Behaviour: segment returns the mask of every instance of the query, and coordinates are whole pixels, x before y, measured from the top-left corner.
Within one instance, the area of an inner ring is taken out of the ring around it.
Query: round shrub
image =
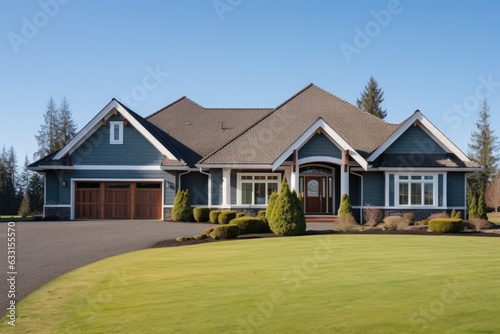
[[[222,225],[217,227],[210,233],[210,237],[214,239],[230,239],[237,238],[239,230],[239,227],[236,225],[227,224],[229,225]]]
[[[218,223],[222,225],[225,224],[229,224],[230,221],[236,218],[236,211],[228,210],[224,211],[222,211],[218,217]]]
[[[415,216],[413,213],[409,212],[403,214],[403,218],[405,218],[408,222],[412,222],[414,220]]]
[[[245,213],[243,212],[237,212],[236,214],[236,218],[240,218],[245,216]]]
[[[237,218],[230,221],[230,225],[237,225],[239,228],[239,234],[241,235],[245,234],[262,233],[268,233],[268,226],[260,219],[253,217],[240,217],[242,218]]]
[[[207,239],[208,237],[207,235],[203,234],[199,235],[197,235],[193,236],[193,239],[196,240],[200,240]]]
[[[206,227],[203,231],[203,235],[204,234],[208,236],[210,235],[210,234],[214,229],[215,228],[209,227],[207,229]]]
[[[421,220],[415,223],[415,225],[428,225],[429,221],[430,220],[425,219],[423,220]]]
[[[212,210],[209,215],[210,221],[212,223],[218,224],[218,217],[222,211],[220,210]]]
[[[259,210],[257,214],[257,218],[260,219],[264,219],[266,216],[266,210]]]
[[[450,218],[440,218],[436,219],[430,220],[428,225],[429,229],[433,232],[440,233],[453,233],[460,232],[462,228],[462,219]]]
[[[205,222],[209,221],[210,217],[210,208],[206,207],[198,207],[193,209],[193,216],[196,222]]]

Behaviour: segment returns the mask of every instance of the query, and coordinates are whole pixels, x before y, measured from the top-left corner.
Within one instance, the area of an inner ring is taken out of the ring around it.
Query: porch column
[[[231,203],[231,188],[230,179],[231,169],[224,168],[222,171],[223,175],[222,176],[222,203],[223,207],[230,207]]]
[[[293,162],[291,168],[290,187],[290,188],[293,192],[294,188],[297,193],[299,192],[299,166],[297,161],[298,159],[296,150],[294,150],[293,155]]]
[[[349,154],[348,150],[344,150],[344,159],[343,164],[341,168],[340,183],[341,196],[346,193],[349,197]]]

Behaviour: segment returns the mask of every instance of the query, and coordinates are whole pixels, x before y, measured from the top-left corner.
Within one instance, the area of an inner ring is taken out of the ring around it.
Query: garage
[[[75,219],[129,219],[162,220],[162,188],[161,183],[157,182],[77,182],[75,194]]]

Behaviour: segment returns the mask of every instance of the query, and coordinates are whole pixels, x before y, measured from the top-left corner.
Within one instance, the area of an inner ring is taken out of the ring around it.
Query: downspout
[[[362,225],[363,221],[363,207],[364,193],[363,175],[359,174],[356,173],[351,171],[350,174],[352,174],[361,178],[361,201],[360,206],[361,204],[360,215],[360,222]]]
[[[208,172],[203,172],[201,167],[200,166],[199,171],[200,173],[208,176],[208,206],[211,207],[212,205],[212,185],[211,174]]]
[[[179,191],[181,188],[181,176],[185,175],[191,172],[189,169],[188,171],[178,174],[179,180],[178,184],[178,188],[176,191],[176,194],[178,189]]]

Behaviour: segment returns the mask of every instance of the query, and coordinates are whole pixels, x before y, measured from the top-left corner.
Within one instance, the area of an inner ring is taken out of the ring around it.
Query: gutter
[[[211,207],[212,205],[212,193],[211,195],[212,187],[212,181],[211,174],[207,172],[203,172],[201,167],[200,166],[199,171],[200,173],[208,176],[208,206]]]

